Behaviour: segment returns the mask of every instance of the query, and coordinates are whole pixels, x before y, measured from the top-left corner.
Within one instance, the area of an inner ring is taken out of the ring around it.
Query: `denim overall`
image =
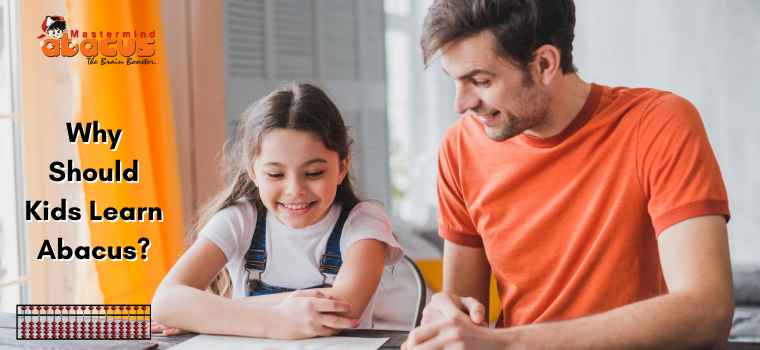
[[[245,255],[246,262],[245,266],[248,273],[248,290],[246,294],[249,296],[256,296],[280,293],[294,291],[295,289],[275,286],[267,284],[261,281],[261,276],[265,269],[267,261],[266,244],[266,210],[257,210],[257,220],[254,233],[249,248]],[[329,236],[325,251],[321,257],[319,270],[323,278],[322,284],[316,286],[305,288],[306,289],[330,287],[332,285],[327,283],[328,274],[337,275],[342,263],[340,247],[340,241],[344,224],[353,206],[353,205],[342,207],[340,215]]]

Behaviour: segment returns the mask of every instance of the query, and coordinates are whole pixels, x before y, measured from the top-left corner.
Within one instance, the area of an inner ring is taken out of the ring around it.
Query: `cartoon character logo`
[[[66,22],[63,16],[46,16],[41,24],[41,28],[44,33],[38,36],[38,39],[41,39],[47,36],[52,39],[60,39],[66,29]]]

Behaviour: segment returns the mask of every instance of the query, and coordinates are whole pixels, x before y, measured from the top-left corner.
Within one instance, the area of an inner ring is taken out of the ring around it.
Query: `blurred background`
[[[184,236],[204,202],[220,188],[219,157],[223,143],[230,138],[233,122],[247,106],[271,90],[291,80],[310,81],[322,86],[340,107],[355,139],[352,173],[363,197],[382,201],[393,218],[395,232],[422,269],[431,288],[440,288],[440,241],[436,234],[436,197],[435,186],[437,147],[445,129],[459,117],[453,111],[454,83],[443,75],[437,61],[425,71],[418,49],[421,24],[430,0],[237,0],[215,1],[188,0],[88,2],[79,1],[0,0],[0,311],[12,312],[18,302],[53,303],[148,302],[154,288],[185,246]],[[582,79],[608,85],[644,86],[673,91],[692,101],[700,111],[727,186],[732,216],[729,226],[732,264],[739,270],[760,267],[760,136],[760,2],[736,0],[730,2],[658,0],[621,1],[576,0],[577,18],[574,58]],[[64,15],[70,28],[112,28],[116,30],[158,30],[158,64],[147,67],[87,67],[83,57],[49,59],[40,54],[40,20],[49,15]],[[80,119],[98,119],[126,129],[122,159],[138,158],[145,163],[142,188],[112,192],[99,186],[53,183],[47,179],[49,162],[68,158],[93,165],[101,152],[70,144],[65,138],[64,122]],[[168,211],[166,222],[134,226],[97,226],[85,222],[29,223],[23,221],[24,199],[59,201],[61,197],[80,205],[93,198],[106,199],[113,203],[156,202]],[[36,261],[42,240],[60,237],[72,244],[134,242],[137,232],[152,239],[150,261],[130,264],[116,262]]]

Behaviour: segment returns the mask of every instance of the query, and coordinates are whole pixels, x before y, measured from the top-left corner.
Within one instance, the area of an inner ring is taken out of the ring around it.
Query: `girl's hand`
[[[359,323],[358,319],[353,319],[338,315],[350,311],[351,305],[343,301],[337,300],[317,290],[300,290],[292,293],[275,307],[279,320],[277,327],[272,334],[272,338],[285,339],[298,339],[319,336],[328,336],[336,334],[342,329],[357,327]]]
[[[151,333],[160,333],[165,336],[172,336],[179,335],[187,333],[187,332],[181,329],[166,326],[155,321],[151,321]]]

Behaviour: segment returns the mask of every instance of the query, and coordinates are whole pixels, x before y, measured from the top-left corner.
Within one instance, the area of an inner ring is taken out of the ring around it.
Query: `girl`
[[[206,333],[289,339],[333,335],[341,329],[359,326],[371,327],[373,300],[384,266],[396,263],[404,255],[392,234],[388,217],[380,207],[370,202],[359,201],[352,188],[349,176],[350,142],[345,125],[337,108],[319,88],[308,84],[294,84],[288,88],[274,91],[246,111],[238,127],[230,165],[232,183],[207,207],[199,223],[202,227],[196,240],[166,276],[155,293],[152,306],[153,319],[168,327]],[[233,300],[204,291],[209,287],[217,294],[228,295],[231,281]]]

